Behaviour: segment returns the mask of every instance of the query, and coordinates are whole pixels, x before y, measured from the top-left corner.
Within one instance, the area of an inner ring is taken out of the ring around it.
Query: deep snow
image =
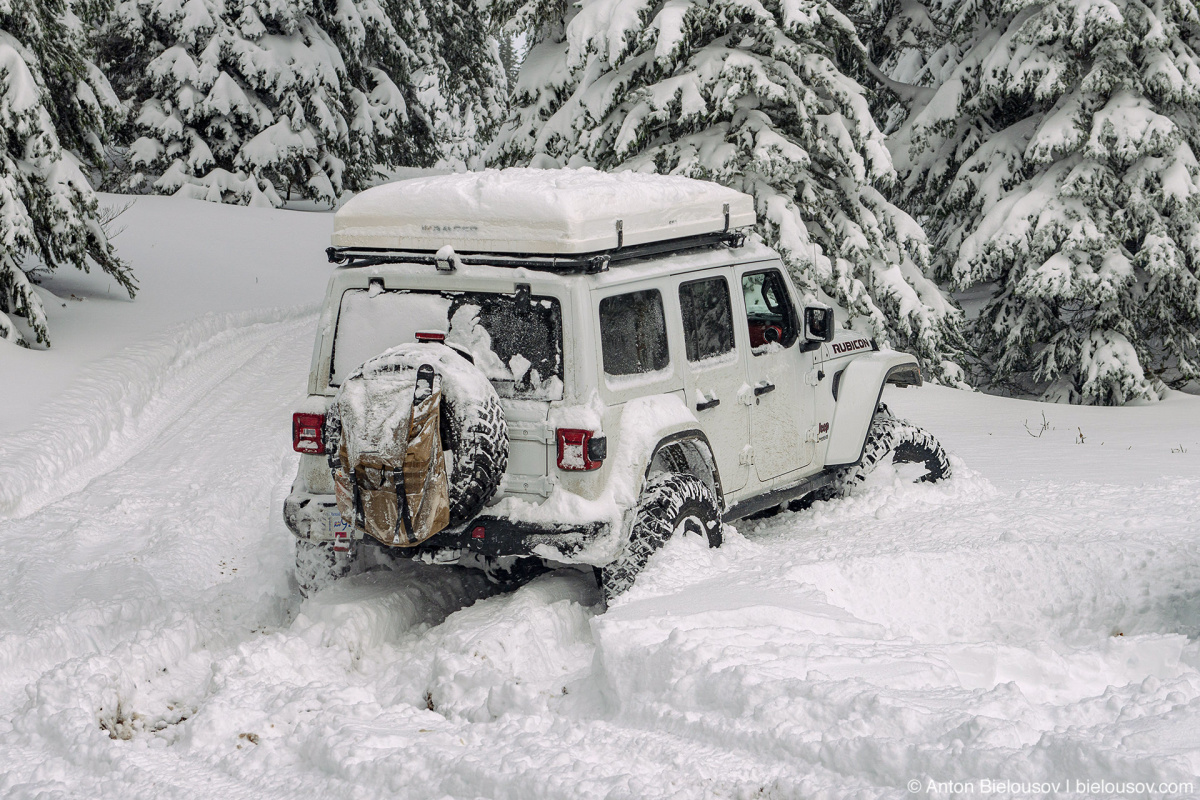
[[[56,351],[14,353],[0,345],[0,410],[10,421],[0,454],[0,797],[226,798],[949,797],[928,781],[975,781],[960,796],[1007,796],[982,780],[1067,782],[1072,796],[1111,796],[1109,791],[1079,791],[1078,781],[1193,783],[1170,797],[1200,795],[1200,399],[1176,394],[1156,406],[1116,409],[1052,406],[930,387],[887,392],[893,410],[936,432],[957,458],[957,476],[941,485],[910,485],[894,469],[876,475],[856,497],[737,526],[719,551],[684,539],[660,553],[632,591],[602,615],[591,577],[562,570],[509,595],[495,595],[475,573],[411,564],[355,577],[302,603],[288,579],[291,541],[279,511],[297,462],[289,442],[289,415],[303,396],[316,313],[327,268],[319,265],[331,217],[143,197],[120,239],[146,289],[135,303],[102,303],[103,277],[59,276],[53,286],[78,285],[91,298],[51,322]],[[205,231],[244,230],[246,250]],[[39,443],[56,448],[54,457],[37,461]]]

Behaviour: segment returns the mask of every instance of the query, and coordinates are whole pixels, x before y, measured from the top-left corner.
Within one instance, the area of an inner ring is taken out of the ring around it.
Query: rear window
[[[501,396],[547,400],[561,400],[563,371],[561,306],[555,297],[477,292],[424,292],[382,289],[349,289],[342,294],[330,368],[330,386],[337,386],[364,361],[396,345],[415,342],[417,331],[438,330],[446,332],[446,342],[467,350]]]
[[[613,376],[637,375],[665,369],[670,363],[662,296],[657,289],[610,296],[601,300],[599,306],[604,372]]]

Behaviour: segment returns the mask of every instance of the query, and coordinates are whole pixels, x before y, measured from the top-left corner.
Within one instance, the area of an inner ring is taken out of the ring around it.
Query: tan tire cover
[[[353,483],[357,481],[365,510],[370,497],[383,498],[389,491],[394,497],[395,487],[381,467],[395,468],[405,463],[410,474],[414,468],[414,455],[408,448],[410,435],[419,434],[417,421],[428,408],[413,410],[413,396],[419,368],[426,363],[434,369],[440,390],[437,431],[441,448],[448,450],[445,481],[448,504],[448,525],[458,525],[475,516],[498,489],[507,464],[508,446],[507,429],[498,395],[483,373],[456,351],[441,344],[413,343],[395,347],[365,362],[345,379],[328,410],[328,442],[340,506],[346,503],[353,509]],[[371,528],[388,529],[387,506],[382,505],[377,526],[367,526],[367,532],[389,544],[410,545],[420,542],[381,536]],[[411,509],[420,509],[421,496],[411,493],[415,475],[405,474]],[[436,484],[438,477],[429,472],[429,481]],[[428,453],[423,463],[431,464]],[[368,495],[363,489],[381,494]]]

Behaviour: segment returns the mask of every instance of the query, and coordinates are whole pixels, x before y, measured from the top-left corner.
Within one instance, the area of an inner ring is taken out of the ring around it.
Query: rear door
[[[548,496],[554,487],[550,476],[555,440],[547,424],[549,405],[564,398],[563,304],[554,286],[517,283],[512,291],[502,291],[495,281],[455,290],[435,289],[384,288],[382,279],[374,279],[368,287],[350,287],[342,294],[330,358],[329,386],[335,388],[364,361],[396,345],[415,342],[418,331],[440,332],[447,343],[465,353],[494,386],[504,409],[509,435],[509,458],[502,489],[506,493]]]
[[[686,277],[677,287],[686,355],[686,401],[694,411],[715,452],[723,490],[731,493],[746,486],[749,468],[743,453],[749,441],[751,422],[750,407],[738,399],[746,388],[747,376],[743,352],[748,346],[747,339],[736,335],[732,287],[734,276],[731,268],[724,268],[718,272]]]
[[[813,430],[815,389],[805,378],[812,365],[812,354],[801,352],[799,318],[782,271],[778,268],[755,264],[738,268],[745,317],[744,321],[750,341],[748,372],[750,388],[752,458],[759,480],[766,482],[807,466],[813,460],[815,437]]]

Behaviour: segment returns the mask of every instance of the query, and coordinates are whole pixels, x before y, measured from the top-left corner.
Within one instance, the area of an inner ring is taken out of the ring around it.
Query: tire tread
[[[645,488],[633,513],[634,518],[628,543],[618,557],[600,570],[601,589],[606,602],[627,591],[653,555],[673,534],[677,523],[686,509],[697,509],[704,514],[710,548],[721,545],[721,511],[719,502],[710,487],[692,474],[666,473],[652,479]]]
[[[844,496],[864,482],[867,476],[890,456],[898,463],[925,463],[926,473],[916,482],[936,482],[953,476],[953,468],[941,443],[928,431],[908,421],[893,416],[885,409],[883,413],[877,414],[872,421],[861,461],[838,472],[831,487],[834,496]]]

